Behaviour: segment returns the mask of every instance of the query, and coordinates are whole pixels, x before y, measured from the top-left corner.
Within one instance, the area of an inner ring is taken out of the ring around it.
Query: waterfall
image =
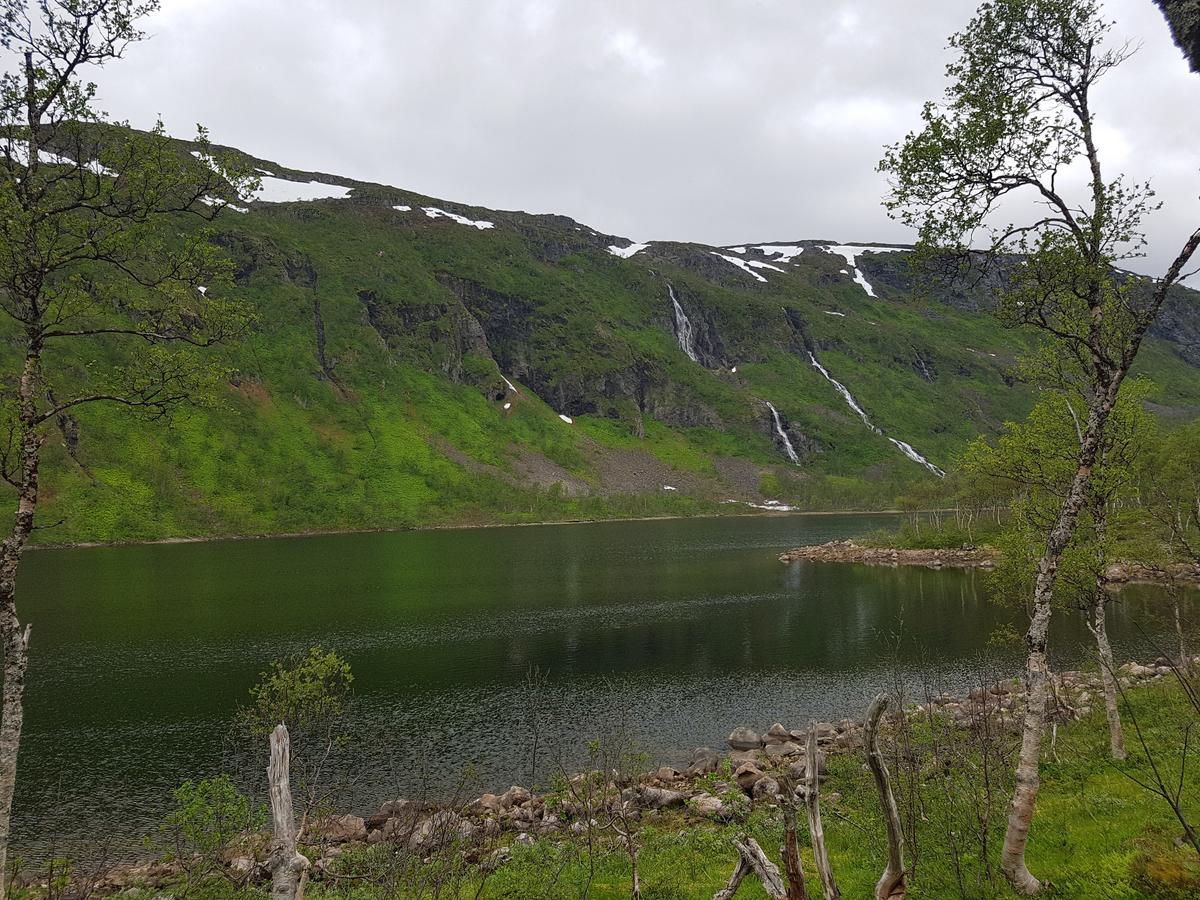
[[[701,363],[694,346],[695,339],[694,328],[677,299],[672,286],[668,283],[668,289],[674,310],[675,322],[675,329],[678,342],[681,348],[693,362]]]
[[[883,431],[872,423],[866,413],[845,386],[831,376],[827,369],[817,360],[813,352],[808,351],[808,355],[812,365],[838,392],[850,407],[871,431],[880,435],[884,435]],[[932,473],[940,477],[944,477],[946,472],[927,460],[927,459],[906,442],[887,436],[887,440],[909,459],[923,466]]]
[[[785,451],[789,459],[795,464],[800,465],[800,460],[786,432],[783,428],[781,418],[777,410],[770,401],[766,401],[769,409],[772,415],[775,431],[778,437],[782,440]]]
[[[822,364],[818,361],[813,353],[809,350],[808,355],[812,364],[820,373],[841,395],[852,409],[873,432],[881,434],[882,433],[869,419],[867,415],[846,387],[831,376]]]

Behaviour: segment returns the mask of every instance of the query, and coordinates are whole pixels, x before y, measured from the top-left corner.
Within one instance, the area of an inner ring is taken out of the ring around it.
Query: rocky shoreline
[[[727,823],[744,819],[756,804],[777,804],[784,789],[802,796],[808,772],[806,748],[810,730],[815,731],[817,776],[823,779],[827,756],[863,752],[863,722],[845,718],[838,722],[815,722],[807,728],[788,728],[778,721],[761,732],[745,724],[734,729],[725,741],[729,749],[696,748],[686,769],[663,766],[652,772],[624,775],[612,770],[587,772],[563,779],[555,790],[542,793],[520,785],[458,803],[433,804],[402,798],[385,802],[371,815],[340,814],[326,817],[305,826],[302,841],[311,851],[313,878],[333,877],[337,858],[351,848],[387,843],[424,860],[448,850],[486,871],[502,865],[509,857],[511,844],[531,844],[543,837],[586,837],[615,816],[648,822],[674,813],[685,821]],[[1024,691],[1020,679],[1009,679],[959,694],[941,693],[907,707],[907,716],[936,716],[962,729],[986,724],[1019,733]],[[1049,722],[1061,723],[1081,718],[1104,704],[1100,674],[1072,671],[1054,675]],[[181,876],[186,867],[177,862],[154,862],[114,869],[97,877],[91,888],[97,893],[115,893],[138,887],[158,888]],[[246,882],[266,881],[269,833],[247,835],[224,850],[220,863],[229,877]],[[1120,682],[1128,688],[1172,675],[1171,663],[1162,658],[1147,666],[1131,662],[1119,668]],[[840,797],[832,793],[825,800],[836,805]],[[885,721],[895,726],[900,714]]]
[[[839,540],[817,545],[804,546],[789,550],[779,556],[779,561],[785,563],[803,560],[830,562],[859,563],[869,565],[908,566],[920,566],[937,569],[946,568],[992,568],[998,556],[997,552],[989,548],[939,549],[900,549],[863,546],[852,540]]]
[[[778,557],[780,562],[787,563],[803,560],[824,562],[853,563],[877,566],[915,566],[938,570],[954,568],[992,570],[1000,559],[1001,553],[992,547],[902,549],[865,546],[850,540],[835,540],[823,544],[803,546],[786,551]],[[1200,587],[1200,566],[1185,564],[1154,566],[1134,561],[1121,561],[1108,566],[1104,573],[1105,582],[1114,589],[1127,584],[1175,584],[1187,587]]]

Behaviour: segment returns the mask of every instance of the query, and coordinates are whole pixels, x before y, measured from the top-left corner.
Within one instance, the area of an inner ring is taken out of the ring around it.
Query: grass
[[[1044,897],[1079,900],[1138,900],[1142,898],[1188,898],[1200,895],[1200,856],[1176,840],[1181,830],[1164,804],[1133,781],[1148,778],[1147,760],[1131,726],[1134,715],[1158,763],[1177,775],[1182,728],[1196,717],[1175,681],[1167,678],[1129,691],[1126,719],[1131,760],[1117,764],[1107,760],[1107,728],[1101,709],[1059,730],[1055,758],[1042,763],[1042,787],[1028,851],[1030,869],[1049,884]],[[991,775],[992,797],[982,789],[982,746],[918,720],[910,739],[918,764],[909,768],[889,761],[903,816],[913,828],[907,850],[911,899],[1012,897],[997,871],[1015,739],[1008,734],[990,750],[1005,762]],[[602,838],[591,854],[582,838],[564,832],[539,838],[528,846],[502,837],[512,856],[484,880],[456,856],[424,862],[382,845],[347,851],[336,863],[337,878],[310,882],[307,897],[343,900],[431,896],[436,873],[446,875],[439,896],[505,898],[626,898],[630,890],[630,862],[612,837]],[[638,830],[640,875],[645,900],[708,898],[725,883],[735,864],[734,835],[749,832],[777,862],[782,838],[781,818],[775,807],[760,803],[744,818],[725,824],[700,821],[677,812],[649,815]],[[844,898],[870,897],[885,856],[884,832],[873,782],[860,753],[831,756],[822,792],[823,816],[832,865]],[[1193,823],[1200,818],[1200,772],[1194,763],[1183,773],[1184,803]],[[258,898],[257,890],[234,891],[223,879],[189,886],[188,896]],[[810,893],[818,888],[801,812],[800,842]],[[985,857],[981,852],[976,800],[991,816]],[[935,763],[931,748],[936,741],[954,762],[952,770]],[[765,896],[757,882],[747,878],[738,895],[749,898]]]

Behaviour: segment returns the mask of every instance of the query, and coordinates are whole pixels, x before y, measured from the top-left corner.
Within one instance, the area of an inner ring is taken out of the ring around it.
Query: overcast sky
[[[144,127],[160,112],[172,134],[188,136],[198,121],[210,128],[213,139],[290,166],[391,184],[444,199],[496,208],[567,214],[600,230],[641,240],[676,239],[718,244],[810,238],[899,242],[912,237],[879,207],[885,185],[874,169],[882,147],[915,126],[921,102],[942,93],[946,37],[966,23],[975,5],[969,0],[305,0],[166,0],[147,26],[151,39],[131,49],[126,59],[99,74],[103,107],[113,116]],[[1131,267],[1158,273],[1200,219],[1200,77],[1189,72],[1151,0],[1108,0],[1115,39],[1141,42],[1141,51],[1103,86],[1099,108],[1103,161],[1109,170],[1152,179],[1167,207],[1150,223],[1151,257]]]

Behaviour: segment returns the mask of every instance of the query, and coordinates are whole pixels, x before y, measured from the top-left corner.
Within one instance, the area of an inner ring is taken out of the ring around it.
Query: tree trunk
[[[31,626],[21,626],[16,609],[16,582],[21,554],[33,529],[38,493],[41,440],[37,425],[36,393],[40,382],[41,337],[32,329],[29,334],[27,351],[18,390],[19,406],[20,461],[17,507],[10,533],[0,546],[0,642],[4,650],[2,699],[0,703],[0,900],[6,897],[7,864],[12,808],[23,719],[23,699]]]
[[[1119,389],[1121,377],[1113,375],[1090,406],[1087,425],[1077,459],[1078,466],[1038,566],[1033,597],[1033,615],[1025,638],[1028,649],[1026,676],[1027,697],[1014,794],[1011,802],[1001,858],[1002,870],[1013,889],[1019,894],[1034,895],[1042,888],[1041,882],[1027,869],[1025,851],[1040,786],[1039,764],[1048,693],[1047,641],[1052,609],[1051,605],[1061,557],[1075,534],[1079,515],[1089,495],[1092,471],[1096,461],[1102,437]]]
[[[282,723],[275,728],[270,737],[270,760],[267,772],[273,825],[273,836],[268,861],[268,868],[272,875],[271,900],[303,900],[309,862],[297,849],[297,831],[290,785],[290,737],[286,726]]]
[[[806,797],[811,840],[815,865],[822,884],[824,900],[839,900],[840,892],[836,885],[827,852],[821,819],[819,803],[819,779],[816,728],[814,722],[809,729],[807,747],[807,788]]]
[[[1110,736],[1110,752],[1113,760],[1123,760],[1128,757],[1124,746],[1122,725],[1118,700],[1118,690],[1113,656],[1106,629],[1106,603],[1102,592],[1098,591],[1093,603],[1091,630],[1096,640]]]
[[[770,900],[787,900],[787,892],[778,868],[769,859],[758,843],[751,837],[744,835],[734,842],[739,854],[739,860],[727,886],[714,894],[713,900],[731,900],[745,876],[752,872],[756,874]]]
[[[903,900],[906,896],[906,870],[903,859],[904,839],[899,815],[887,768],[878,744],[878,723],[888,705],[887,694],[878,694],[869,708],[864,726],[864,738],[867,750],[868,764],[874,777],[879,794],[888,837],[888,862],[875,890],[875,900]]]
[[[787,882],[787,900],[809,900],[804,876],[797,833],[797,816],[795,786],[791,779],[784,777],[781,782],[782,790],[780,796],[781,805],[784,821],[784,842],[781,853],[784,863],[784,870]]]

